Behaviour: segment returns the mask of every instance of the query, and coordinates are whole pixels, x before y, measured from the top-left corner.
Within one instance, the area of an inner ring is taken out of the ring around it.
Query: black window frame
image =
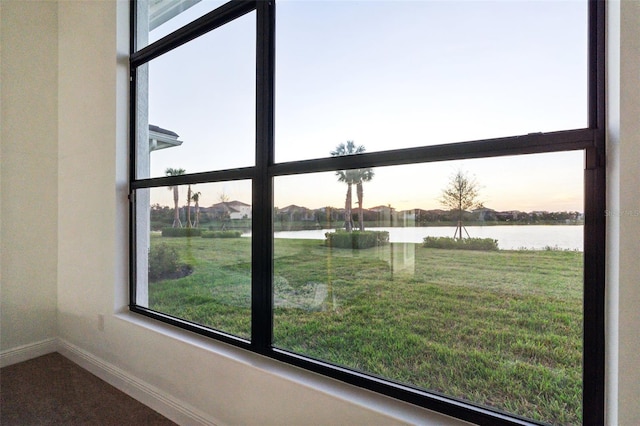
[[[130,219],[129,242],[130,310],[137,313],[297,366],[463,420],[480,424],[537,424],[533,421],[381,379],[272,347],[273,319],[272,311],[273,297],[273,182],[275,177],[306,173],[463,159],[482,158],[578,150],[585,151],[584,189],[585,217],[584,229],[583,384],[583,424],[604,424],[605,354],[605,191],[605,0],[589,0],[588,79],[588,128],[366,153],[359,155],[274,163],[275,0],[233,0],[155,42],[136,51],[136,0],[131,0],[130,35]],[[252,179],[252,240],[251,341],[246,340],[143,307],[136,304],[136,240],[135,193],[138,189],[222,181]],[[136,155],[137,68],[155,58],[254,10],[256,14],[256,145],[254,166],[184,175],[141,179],[136,178]]]

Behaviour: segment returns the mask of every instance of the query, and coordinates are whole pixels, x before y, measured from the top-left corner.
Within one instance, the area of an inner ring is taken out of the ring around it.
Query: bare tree
[[[474,177],[469,177],[467,173],[461,170],[457,170],[450,178],[448,185],[443,191],[440,199],[440,203],[451,210],[457,212],[458,219],[456,229],[454,234],[454,238],[463,238],[462,232],[463,228],[468,238],[470,236],[463,224],[463,212],[471,208],[479,206],[482,204],[478,199],[479,193],[479,185]]]
[[[227,194],[224,191],[219,194],[219,198],[220,202],[225,203],[227,203],[230,199],[229,195]]]

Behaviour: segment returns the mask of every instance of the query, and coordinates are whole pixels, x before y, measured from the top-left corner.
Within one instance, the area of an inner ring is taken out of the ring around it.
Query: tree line
[[[296,229],[337,228],[340,220],[345,231],[352,232],[355,228],[356,220],[360,231],[365,231],[365,222],[370,226],[425,226],[436,223],[454,224],[456,228],[454,238],[459,240],[468,235],[464,223],[475,223],[500,222],[521,224],[554,223],[576,223],[582,219],[582,215],[576,211],[548,212],[544,211],[530,212],[511,211],[501,212],[486,208],[480,200],[480,186],[476,179],[463,170],[458,170],[451,175],[438,201],[445,209],[396,211],[391,205],[374,210],[363,208],[364,184],[371,181],[376,175],[371,168],[336,170],[337,181],[347,185],[344,208],[325,207],[313,210],[298,206],[288,206],[282,209],[274,208],[274,222],[284,229],[286,223],[299,222]],[[199,227],[201,223],[219,223],[223,227],[230,222],[229,207],[214,210],[208,209],[202,214],[200,204],[202,194],[198,191],[193,191],[192,184],[187,184],[186,206],[180,207],[180,196],[178,186],[167,187],[173,193],[174,209],[156,204],[152,205],[150,210],[152,227],[158,228],[170,225],[175,228]],[[329,153],[334,157],[362,154],[366,151],[364,145],[356,145],[354,141],[350,140],[337,146]],[[167,168],[165,172],[166,176],[184,175],[186,171],[181,168]],[[220,205],[225,207],[229,200],[227,194],[220,194]],[[353,189],[354,185],[356,190],[357,206],[355,213],[353,207]],[[181,216],[183,210],[184,224]]]

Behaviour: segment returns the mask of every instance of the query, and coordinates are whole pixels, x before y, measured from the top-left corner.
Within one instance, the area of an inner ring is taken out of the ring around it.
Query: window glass
[[[366,145],[369,152],[587,127],[587,2],[455,1],[287,1],[278,3],[277,23],[276,118],[276,162],[326,157],[325,144],[349,139]]]
[[[138,255],[137,303],[142,306],[201,325],[248,339],[250,338],[251,276],[251,242],[250,233],[252,217],[250,180],[229,182],[183,185],[167,188],[154,188],[137,191],[138,203]],[[145,196],[148,204],[140,203]]]
[[[148,141],[141,132],[138,137],[138,178],[163,176],[166,168],[181,164],[191,173],[248,166],[255,164],[255,13],[251,13],[159,57],[139,69],[148,74],[148,84],[137,88],[141,106],[148,102],[147,108],[139,112],[138,122],[149,124]],[[149,152],[144,151],[147,144]]]
[[[603,170],[585,170],[584,149],[601,148],[600,132],[575,131],[588,127],[588,5],[587,1],[344,1],[280,0],[268,2],[226,4],[235,19],[221,26],[209,19],[200,36],[174,31],[224,4],[221,0],[139,0],[137,4],[137,49],[148,46],[144,55],[132,55],[132,80],[137,84],[130,108],[136,142],[132,150],[132,265],[131,310],[217,338],[282,360],[413,403],[409,388],[444,397],[435,406],[427,395],[417,403],[432,410],[444,402],[449,413],[464,420],[492,420],[485,408],[542,423],[580,424],[601,411],[601,316],[582,312],[600,312],[604,234],[601,221],[583,215],[599,209],[604,182],[596,177]],[[496,151],[493,139],[539,132],[535,147],[511,144]],[[423,162],[402,148],[434,146],[435,156]],[[554,131],[563,131],[570,144],[558,146]],[[172,51],[156,41],[171,33]],[[471,142],[473,153],[461,151],[455,142]],[[252,207],[252,189],[259,188],[261,203]],[[256,135],[256,122],[275,134]],[[462,159],[483,152],[502,157]],[[275,152],[275,163],[259,154]],[[380,152],[377,156],[354,156],[364,152]]]
[[[141,49],[187,24],[215,9],[226,2],[222,0],[138,0],[136,4],[138,17],[137,22],[137,49]]]
[[[582,408],[583,204],[583,152],[561,153],[376,168],[275,178],[274,256],[274,346],[334,364],[539,421],[557,424],[580,424]],[[350,216],[353,233],[344,231]]]

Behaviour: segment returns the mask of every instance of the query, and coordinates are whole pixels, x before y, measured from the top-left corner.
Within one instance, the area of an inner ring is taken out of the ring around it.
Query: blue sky
[[[292,1],[277,2],[276,129],[276,162],[324,157],[341,142],[352,140],[372,151],[586,127],[587,13],[585,1]],[[152,153],[152,176],[162,175],[166,167],[183,167],[188,173],[253,165],[255,89],[255,17],[253,13],[150,63],[150,122],[177,132],[184,146]],[[462,167],[482,185],[481,195],[487,206],[500,209],[541,210],[582,210],[582,153],[563,153],[535,156],[439,163],[419,166],[378,169],[374,180],[365,187],[365,208],[387,203],[403,208],[438,208],[437,198],[453,172]],[[295,204],[313,207],[344,205],[344,187],[330,174],[276,179],[276,206]],[[205,0],[151,33],[167,32],[221,3]],[[249,201],[250,195],[241,190],[234,194],[229,183],[225,191],[233,198]],[[203,206],[218,202],[216,194],[204,194]],[[168,190],[157,202],[171,205]]]

